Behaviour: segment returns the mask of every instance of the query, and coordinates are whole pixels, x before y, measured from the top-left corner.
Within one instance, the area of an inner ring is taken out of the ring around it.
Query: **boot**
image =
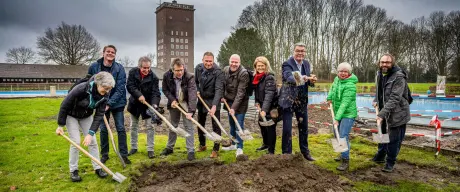
[[[349,159],[342,159],[342,164],[336,168],[336,169],[340,171],[344,171],[348,170],[349,166]]]
[[[333,159],[337,162],[342,161],[342,158],[340,154],[339,156]]]
[[[136,153],[137,153],[137,149],[131,149],[129,153],[128,152],[128,156],[132,155]]]
[[[205,146],[199,145],[199,148],[198,146],[197,152],[200,152],[208,150],[207,149],[207,147]]]
[[[101,162],[101,163],[105,164],[108,159],[109,159],[108,155],[103,155],[100,160]]]
[[[149,159],[153,159],[154,157],[154,151],[148,151],[148,155]]]
[[[82,180],[78,173],[78,170],[74,170],[76,171],[71,172],[70,177],[73,183],[74,182],[80,182]]]
[[[122,158],[126,165],[127,164],[131,164],[131,161],[126,157],[128,156],[122,156]]]
[[[217,158],[218,156],[218,152],[213,150],[210,156],[210,158]]]
[[[173,153],[173,150],[171,149],[165,148],[160,154],[161,156],[165,156],[169,155]]]
[[[101,169],[96,169],[95,172],[97,176],[98,174],[98,177],[103,178],[107,177],[109,175]]]

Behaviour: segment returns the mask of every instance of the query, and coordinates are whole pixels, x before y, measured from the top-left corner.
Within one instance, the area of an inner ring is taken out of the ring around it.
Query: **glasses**
[[[303,50],[295,50],[296,53],[305,53],[307,51]]]
[[[180,70],[174,70],[174,72],[183,72],[185,70],[182,69],[178,69]]]

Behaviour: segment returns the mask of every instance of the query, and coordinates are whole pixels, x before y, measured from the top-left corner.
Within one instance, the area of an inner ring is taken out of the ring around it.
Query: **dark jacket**
[[[236,114],[243,114],[247,112],[249,98],[246,93],[246,89],[248,85],[249,79],[249,75],[244,67],[241,64],[237,71],[230,73],[229,65],[224,68],[224,97],[228,102],[232,103],[230,107],[234,110]],[[226,106],[223,108],[227,110]]]
[[[64,99],[60,106],[60,110],[58,116],[58,125],[62,126],[66,126],[66,120],[68,115],[78,119],[85,118],[92,116],[95,108],[96,110],[92,124],[90,130],[95,132],[97,131],[103,117],[108,98],[108,93],[104,96],[100,95],[97,90],[97,86],[94,82],[92,77],[89,81],[76,85],[69,93]]]
[[[309,81],[306,82],[305,85],[300,86],[296,86],[294,77],[292,74],[293,71],[299,71],[296,62],[292,56],[288,60],[283,63],[282,68],[282,80],[283,84],[280,90],[279,105],[284,109],[295,108],[294,111],[305,112],[307,111],[308,97],[308,86],[314,87],[314,84]],[[303,60],[302,65],[302,70],[300,74],[310,76],[310,65],[307,60]],[[294,101],[297,103],[293,106]]]
[[[255,102],[260,104],[259,105],[261,106],[261,110],[265,112],[267,114],[269,114],[270,110],[276,108],[276,99],[277,95],[275,79],[274,74],[271,73],[267,75],[264,75],[257,85],[254,86],[255,98]]]
[[[406,73],[396,66],[394,66],[387,75],[383,76],[383,74],[379,71],[377,72],[376,79],[376,95],[373,102],[377,102],[380,110],[378,116],[386,120],[388,127],[397,127],[407,123],[411,120],[410,113],[410,109],[408,99],[408,92],[407,77]]]
[[[200,92],[200,96],[201,96],[210,109],[214,104],[216,107],[216,111],[220,111],[221,105],[221,100],[223,93],[223,85],[224,75],[222,71],[218,65],[214,63],[212,69],[206,70],[203,63],[201,63],[196,66],[195,71],[195,80],[198,92]],[[197,107],[198,111],[203,113],[207,113],[207,109],[204,106],[201,101],[197,100]]]
[[[196,110],[197,98],[196,93],[197,95],[197,90],[194,75],[190,73],[188,73],[186,69],[181,79],[181,90],[184,95],[184,96],[183,100],[187,103],[188,107],[188,112],[193,114]],[[171,69],[164,73],[162,84],[162,90],[165,95],[168,99],[167,108],[171,110],[171,104],[174,100],[178,101],[178,97],[176,94],[176,85],[174,79],[174,74],[172,70]]]
[[[161,96],[159,88],[159,80],[155,74],[150,70],[147,76],[142,79],[139,68],[134,68],[129,71],[128,81],[126,86],[128,91],[131,95],[129,99],[128,106],[127,110],[133,115],[137,117],[142,114],[143,120],[150,117],[145,113],[148,107],[137,100],[140,96],[144,96],[146,100],[150,105],[154,105],[159,106],[159,101],[160,103]]]
[[[109,105],[111,110],[112,109],[116,109],[125,106],[127,102],[126,95],[126,76],[125,71],[122,65],[114,61],[111,67],[111,71],[110,72],[113,76],[115,80],[115,86],[110,92],[109,101],[108,99],[107,105]],[[101,70],[101,65],[103,65],[103,58],[101,58],[91,65],[88,70],[88,74],[93,75],[98,74]]]

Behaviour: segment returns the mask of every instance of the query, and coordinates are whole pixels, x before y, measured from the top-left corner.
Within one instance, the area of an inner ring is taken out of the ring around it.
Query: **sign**
[[[446,80],[446,76],[439,76],[438,74],[437,79],[436,90],[436,94],[445,94]]]

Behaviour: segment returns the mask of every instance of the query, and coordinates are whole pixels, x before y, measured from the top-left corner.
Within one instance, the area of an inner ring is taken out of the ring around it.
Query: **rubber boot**
[[[348,170],[349,166],[349,159],[342,159],[342,164],[336,168],[337,170],[342,171]]]

